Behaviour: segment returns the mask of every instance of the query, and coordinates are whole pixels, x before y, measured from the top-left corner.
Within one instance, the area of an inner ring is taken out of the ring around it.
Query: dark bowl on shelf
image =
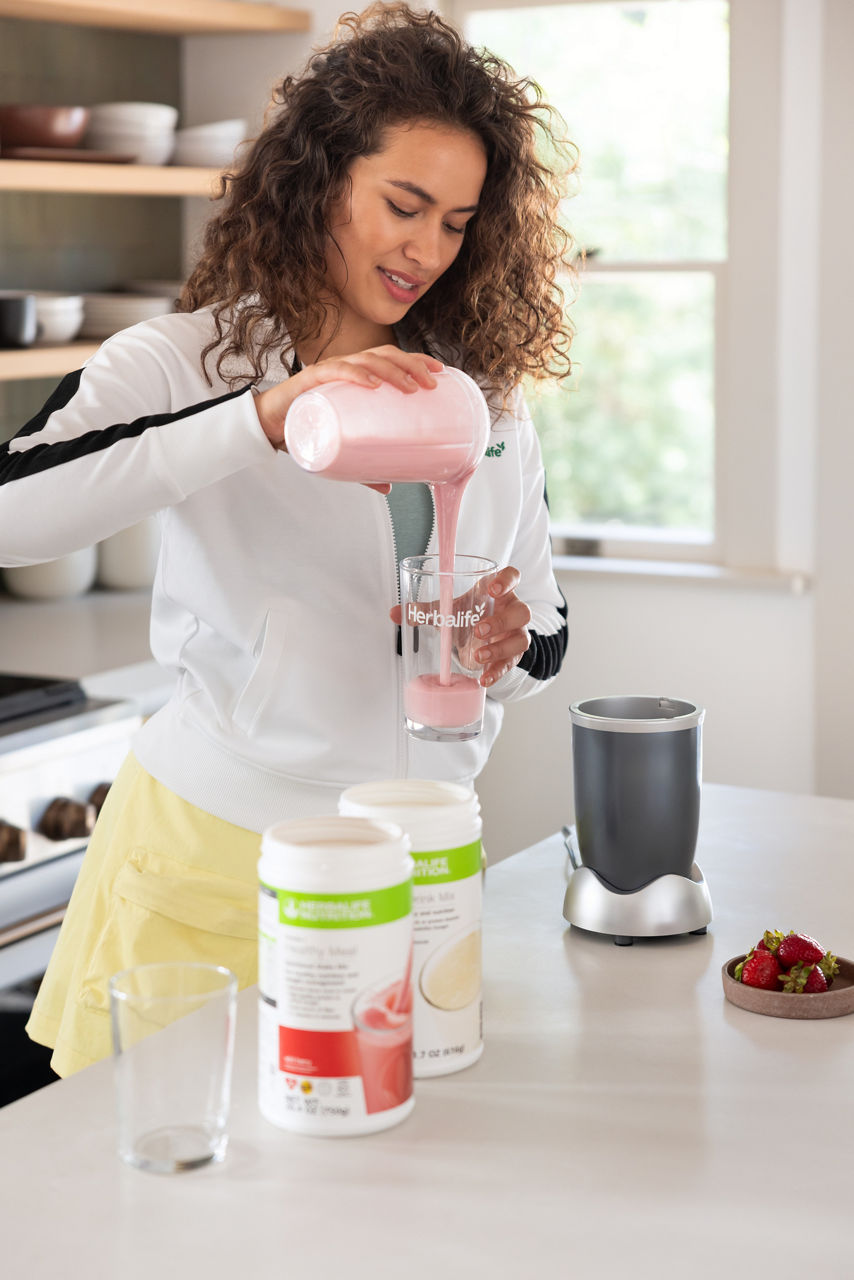
[[[35,341],[37,334],[36,296],[30,293],[13,291],[2,291],[0,295],[0,349],[29,347]]]
[[[1,104],[0,109],[0,156],[7,148],[28,147],[55,148],[74,148],[79,146],[88,125],[90,113],[89,108],[80,106],[58,106],[11,104]]]

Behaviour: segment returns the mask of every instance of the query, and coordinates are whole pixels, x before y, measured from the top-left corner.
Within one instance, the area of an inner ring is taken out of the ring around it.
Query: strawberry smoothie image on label
[[[412,930],[412,862],[409,839],[398,825],[361,818],[327,817],[280,823],[264,832],[259,871],[259,1109],[276,1126],[309,1134],[343,1135],[375,1132],[405,1119],[413,1107]]]
[[[413,1030],[412,1025],[412,996],[409,971],[402,980],[370,987],[358,997],[352,1009],[367,1111],[371,1114],[402,1106],[411,1097],[413,1076],[412,1061]]]

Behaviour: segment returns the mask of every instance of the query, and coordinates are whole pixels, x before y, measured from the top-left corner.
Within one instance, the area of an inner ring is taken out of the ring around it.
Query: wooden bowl
[[[89,108],[78,106],[59,106],[6,104],[0,106],[0,155],[8,148],[27,147],[50,148],[75,148],[80,144],[89,122]]]
[[[722,982],[726,999],[735,1005],[750,1012],[782,1018],[819,1019],[841,1016],[854,1012],[854,962],[838,956],[839,972],[834,978],[832,987],[824,993],[801,994],[772,991],[745,985],[735,979],[734,972],[738,964],[746,958],[743,954],[729,960],[722,968]]]

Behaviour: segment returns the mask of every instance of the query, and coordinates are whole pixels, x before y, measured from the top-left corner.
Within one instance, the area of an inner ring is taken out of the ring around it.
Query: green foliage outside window
[[[721,0],[656,0],[652,3],[598,2],[469,11],[465,26],[469,38],[501,55],[522,74],[531,75],[560,112],[579,151],[578,194],[566,202],[566,221],[578,245],[598,264],[650,263],[649,273],[585,272],[572,312],[577,334],[573,353],[581,372],[568,386],[532,393],[529,400],[543,446],[554,523],[602,522],[712,534],[714,526],[714,276],[696,265],[725,261],[728,82],[728,5]],[[686,270],[655,271],[655,264],[681,264]]]

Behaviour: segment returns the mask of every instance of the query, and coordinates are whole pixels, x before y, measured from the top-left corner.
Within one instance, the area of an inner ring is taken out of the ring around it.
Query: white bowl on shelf
[[[95,581],[97,568],[97,548],[92,546],[45,563],[7,568],[2,571],[3,581],[9,593],[23,599],[59,599],[73,597],[84,593],[92,587]]]
[[[175,130],[175,147],[172,164],[221,167],[233,163],[235,151],[246,139],[248,124],[245,119],[237,118]]]
[[[178,109],[170,105],[155,103],[127,101],[96,104],[90,108],[90,127],[103,125],[116,126],[120,125],[161,129],[175,129],[178,119]]]
[[[169,163],[174,147],[174,131],[171,127],[157,128],[97,125],[89,128],[85,138],[85,147],[91,150],[130,156],[135,163],[159,166]]]
[[[234,163],[236,150],[240,143],[226,139],[222,141],[190,141],[177,140],[171,158],[172,165],[222,168]]]
[[[74,341],[82,327],[84,311],[83,295],[63,295],[35,291],[37,330],[36,345],[55,345]]]

